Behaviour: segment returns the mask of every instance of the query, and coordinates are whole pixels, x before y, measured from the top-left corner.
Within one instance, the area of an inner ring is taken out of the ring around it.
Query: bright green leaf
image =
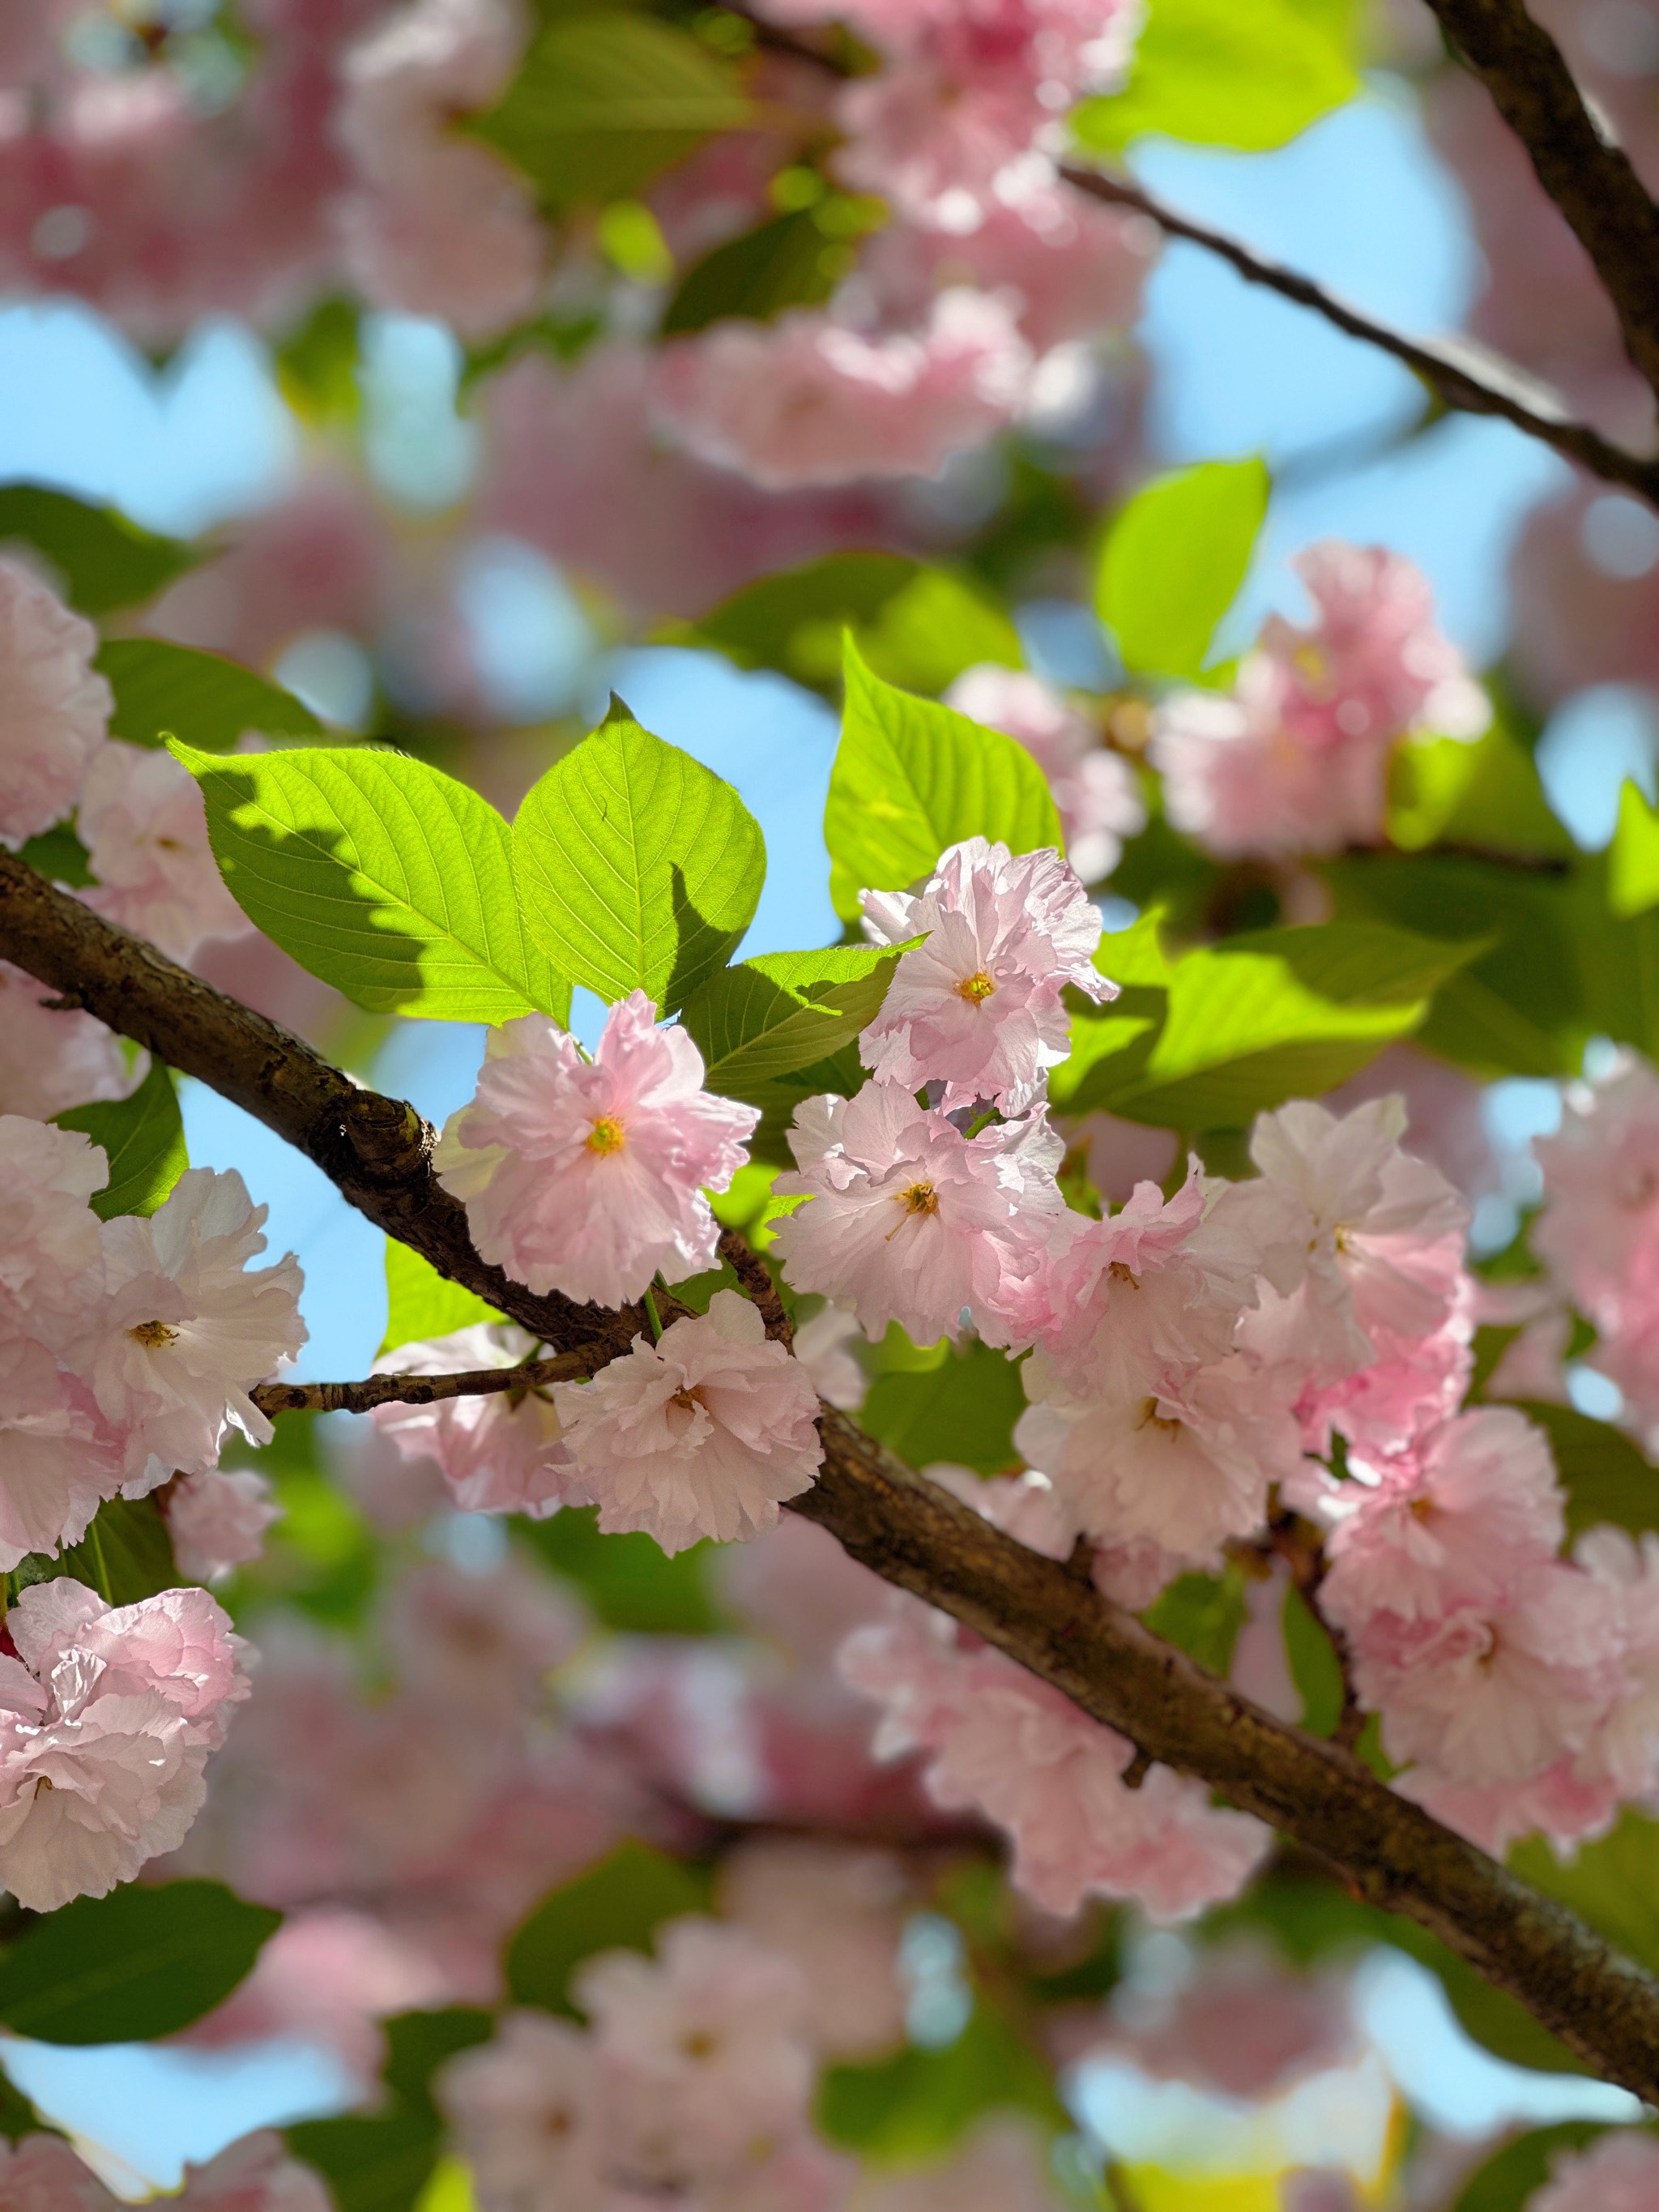
[[[605,1859],[550,1893],[509,1939],[505,1955],[506,1978],[514,2002],[555,2012],[574,2013],[570,1982],[579,1965],[597,1954],[617,1948],[649,1950],[657,1927],[665,1920],[705,1909],[706,1889],[683,1864],[645,1843],[629,1838],[618,1844]]]
[[[273,348],[273,365],[283,398],[307,425],[321,428],[356,423],[362,410],[361,326],[363,314],[356,302],[339,295],[322,298],[300,324]]]
[[[171,1070],[154,1058],[145,1079],[127,1099],[70,1109],[56,1117],[58,1127],[82,1133],[105,1151],[110,1167],[106,1188],[92,1195],[93,1210],[104,1220],[128,1214],[149,1215],[159,1207],[189,1165],[182,1122]]]
[[[655,17],[617,9],[581,13],[551,25],[533,46],[497,106],[471,123],[473,131],[504,153],[531,178],[544,204],[554,208],[635,197],[659,171],[686,156],[711,133],[743,128],[752,117],[732,68],[697,40]]]
[[[1016,669],[1024,665],[1018,633],[1008,615],[977,583],[945,568],[924,568],[891,595],[856,632],[857,645],[868,669],[888,683],[925,694],[939,694],[970,666],[988,663]]]
[[[1112,631],[1126,669],[1139,674],[1196,678],[1205,669],[1215,630],[1242,587],[1265,514],[1271,482],[1263,462],[1252,459],[1238,462],[1211,462],[1161,478],[1138,493],[1115,516],[1104,541],[1097,576],[1096,605],[1102,620]]]
[[[1286,143],[1318,118],[1353,98],[1361,88],[1354,50],[1352,11],[1315,11],[1290,0],[1152,0],[1123,91],[1086,101],[1073,112],[1072,126],[1079,143],[1091,150],[1116,153],[1146,133],[1154,133],[1195,143],[1262,152]]]
[[[781,214],[713,249],[688,270],[665,309],[660,331],[665,337],[692,334],[728,317],[766,322],[789,307],[819,304],[829,297],[843,270],[847,248],[827,239],[811,210]]]
[[[1617,827],[1609,857],[1608,900],[1613,913],[1622,917],[1635,916],[1659,903],[1659,817],[1633,781],[1626,780],[1621,789]]]
[[[252,921],[306,968],[371,1012],[495,1024],[538,1009],[568,1022],[570,988],[528,938],[517,908],[508,826],[483,797],[435,769],[398,754],[363,748],[309,748],[244,757],[218,757],[174,742],[171,749],[202,784],[212,847],[228,885]]]
[[[765,876],[762,832],[733,788],[687,754],[644,731],[615,701],[605,722],[546,773],[525,798],[513,830],[514,865],[526,924],[559,970],[612,1002],[642,988],[664,1015],[676,1010],[728,957],[751,919]]]
[[[440,1274],[425,1258],[398,1240],[388,1237],[384,1257],[388,1301],[388,1323],[379,1356],[408,1344],[447,1335],[479,1322],[499,1322],[503,1317],[472,1291]]]
[[[31,1924],[0,1958],[0,2022],[16,2033],[52,2044],[78,2045],[147,2040],[177,2033],[222,2002],[250,1972],[260,1948],[281,1923],[281,1913],[242,1900],[217,1881],[183,1881],[154,1885],[125,1885],[100,1898],[83,1896]]]
[[[1220,1576],[1195,1573],[1181,1576],[1169,1584],[1142,1618],[1152,1632],[1179,1648],[1206,1671],[1224,1677],[1231,1668],[1234,1648],[1247,1616],[1243,1576],[1237,1564],[1229,1562]]]
[[[682,1018],[707,1063],[706,1088],[717,1095],[752,1102],[768,1084],[822,1060],[851,1042],[877,1014],[903,947],[838,946],[818,951],[765,955],[716,973],[686,1004]]]
[[[832,860],[831,895],[838,914],[855,917],[861,889],[901,890],[931,873],[943,848],[975,835],[1006,843],[1015,854],[1063,845],[1063,836],[1048,782],[1032,756],[1015,741],[941,705],[896,689],[872,673],[849,638],[846,650],[846,707],[825,813],[825,837]]]
[[[1513,2212],[1529,2204],[1547,2180],[1556,2162],[1567,2154],[1582,2149],[1606,2131],[1606,2123],[1584,2120],[1571,2120],[1527,2131],[1499,2149],[1464,2181],[1449,2212]]]
[[[151,600],[167,585],[205,556],[186,544],[143,530],[112,507],[93,505],[58,490],[28,483],[0,486],[0,549],[17,540],[42,557],[61,583],[66,598],[82,612],[94,617]]]
[[[201,750],[228,751],[250,730],[269,737],[321,735],[324,726],[302,702],[281,687],[220,655],[155,639],[118,639],[105,642],[94,663],[111,684],[116,703],[110,724],[110,735],[136,744],[157,748],[171,735]]]
[[[1532,755],[1500,724],[1472,744],[1450,738],[1415,739],[1395,749],[1391,764],[1389,823],[1389,840],[1405,850],[1417,850],[1437,843],[1460,844],[1527,859],[1566,859],[1574,852],[1573,842],[1547,805]],[[1659,879],[1653,896],[1659,901]]]
[[[860,1425],[910,1465],[920,1468],[940,1462],[964,1465],[985,1475],[1006,1472],[1020,1462],[1012,1438],[1013,1426],[1026,1406],[1019,1365],[975,1339],[957,1349],[945,1343],[921,1352],[926,1364],[880,1373],[872,1385],[860,1415]]]

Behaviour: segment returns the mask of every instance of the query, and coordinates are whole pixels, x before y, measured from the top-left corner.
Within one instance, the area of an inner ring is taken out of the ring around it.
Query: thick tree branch
[[[1613,443],[1589,425],[1570,419],[1549,387],[1466,341],[1458,344],[1414,339],[1356,309],[1312,279],[1261,256],[1240,242],[1176,210],[1126,178],[1068,164],[1061,173],[1075,189],[1105,203],[1131,209],[1148,217],[1165,234],[1198,245],[1231,264],[1243,277],[1320,315],[1346,334],[1384,351],[1409,368],[1443,404],[1458,411],[1498,416],[1603,479],[1625,485],[1659,507],[1659,458],[1644,458]]]
[[[463,1396],[527,1393],[592,1373],[611,1356],[605,1345],[592,1344],[548,1359],[526,1361],[512,1367],[428,1375],[378,1374],[356,1382],[263,1384],[249,1392],[253,1403],[268,1416],[294,1411],[366,1413],[388,1402],[426,1405]]]
[[[1456,53],[1484,82],[1504,118],[1525,148],[1540,183],[1583,246],[1617,313],[1630,356],[1650,386],[1659,393],[1659,210],[1626,156],[1599,128],[1554,41],[1518,0],[1428,0]]]
[[[1659,1986],[1583,1924],[1377,1781],[1350,1753],[1273,1720],[1103,1598],[1067,1565],[1025,1549],[898,1461],[828,1407],[820,1416],[827,1456],[819,1482],[794,1504],[884,1579],[951,1613],[1158,1760],[1203,1780],[1325,1860],[1358,1894],[1428,1927],[1494,1983],[1510,1990],[1591,2067],[1650,2102],[1659,2103]],[[597,1361],[635,1333],[635,1321],[533,1297],[478,1260],[434,1182],[423,1127],[411,1108],[359,1090],[307,1047],[106,922],[10,855],[0,854],[0,954],[252,1111],[321,1164],[364,1212],[548,1341]]]

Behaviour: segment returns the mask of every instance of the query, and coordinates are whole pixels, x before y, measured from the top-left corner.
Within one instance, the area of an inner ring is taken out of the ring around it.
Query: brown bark
[[[295,1411],[365,1413],[386,1403],[427,1405],[462,1396],[525,1393],[590,1374],[611,1356],[604,1346],[592,1344],[549,1359],[530,1360],[511,1367],[427,1375],[396,1373],[377,1374],[356,1382],[276,1382],[258,1386],[249,1394],[254,1404],[268,1416]]]
[[[897,1460],[828,1407],[820,1417],[826,1455],[821,1479],[794,1508],[832,1533],[851,1554],[900,1589],[945,1609],[1154,1759],[1203,1780],[1324,1859],[1358,1894],[1428,1927],[1495,1984],[1510,1991],[1603,2076],[1659,2104],[1659,1985],[1576,1918],[1378,1782],[1350,1753],[1273,1720],[1102,1596],[1073,1568],[1024,1548]],[[12,856],[0,854],[0,954],[256,1114],[321,1164],[365,1213],[548,1341],[597,1364],[636,1333],[635,1318],[532,1297],[472,1254],[461,1215],[433,1182],[428,1132],[410,1107],[361,1090],[306,1046],[100,919]],[[735,1239],[726,1252],[745,1276],[756,1263]]]

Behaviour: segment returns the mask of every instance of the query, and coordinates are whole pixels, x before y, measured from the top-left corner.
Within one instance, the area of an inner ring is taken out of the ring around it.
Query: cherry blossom
[[[793,1346],[796,1358],[805,1365],[818,1396],[841,1409],[855,1413],[862,1405],[869,1386],[869,1378],[848,1346],[860,1333],[856,1316],[832,1305],[826,1305],[796,1328]]]
[[[112,740],[98,750],[82,784],[76,824],[97,883],[82,896],[104,917],[150,939],[175,959],[187,962],[204,939],[244,935],[252,926],[224,885],[209,842],[202,794],[194,777],[170,753]]]
[[[238,2140],[204,2166],[185,2164],[184,2185],[174,2201],[181,2212],[331,2212],[331,2197],[319,2175],[289,2155],[279,2134],[262,2130]]]
[[[1038,2130],[1006,2112],[980,2120],[959,2149],[945,2161],[919,2169],[874,2170],[862,2183],[857,2201],[857,2212],[1059,2212],[1065,2201],[1053,2182],[1045,2144]]]
[[[437,2095],[473,2175],[482,2212],[581,2212],[605,2201],[604,2164],[607,2152],[596,2106],[596,2063],[591,2042],[575,2026],[539,2012],[515,2011],[506,2015],[492,2041],[447,2061],[436,2078]]]
[[[1117,989],[1092,964],[1103,933],[1100,916],[1075,873],[1052,848],[1017,857],[1005,846],[975,837],[948,848],[918,895],[865,891],[862,896],[866,933],[877,944],[901,945],[925,933],[926,942],[901,956],[880,1011],[860,1037],[860,1056],[880,1080],[908,1091],[940,1082],[946,1109],[985,1100],[1018,1115],[1040,1094],[1046,1070],[1067,1056],[1070,1026],[1061,993],[1068,983],[1098,1005],[1117,996]]]
[[[1644,2212],[1659,2185],[1659,2142],[1650,2133],[1613,2130],[1582,2152],[1559,2156],[1554,2162],[1550,2182],[1528,2199],[1526,2212]]]
[[[556,1383],[553,1393],[577,1483],[599,1510],[599,1527],[607,1533],[644,1528],[671,1554],[706,1536],[725,1540],[750,1539],[776,1524],[779,1504],[810,1488],[823,1460],[816,1393],[805,1369],[768,1338],[758,1310],[733,1291],[715,1293],[706,1315],[678,1319],[654,1345],[636,1335],[631,1353],[606,1365],[587,1384]]]
[[[119,1038],[90,1014],[46,1005],[52,991],[9,963],[0,961],[0,1113],[44,1121],[70,1107],[124,1097],[133,1080]]]
[[[659,1269],[676,1280],[716,1266],[718,1229],[702,1189],[724,1190],[745,1159],[744,1142],[759,1118],[758,1111],[705,1093],[702,1056],[683,1029],[656,1027],[654,1005],[638,989],[612,1008],[592,1062],[586,1061],[574,1039],[543,1014],[525,1015],[491,1030],[474,1101],[447,1121],[434,1158],[442,1185],[465,1204],[473,1239],[483,1256],[533,1290],[615,1306],[640,1297]]]
[[[80,1325],[101,1290],[103,1255],[99,1223],[88,1201],[107,1181],[106,1157],[83,1135],[15,1115],[0,1115],[0,1322],[57,1346]]]
[[[805,2029],[814,2048],[829,2060],[867,2062],[898,2048],[904,2041],[907,1996],[897,1969],[908,1887],[902,1863],[891,1854],[811,1839],[759,1838],[732,1852],[721,1864],[720,1894],[722,1914],[769,1949],[793,1961],[812,1997]]]
[[[1037,676],[985,662],[964,671],[945,692],[945,702],[963,714],[1015,738],[1038,761],[1048,778],[1065,829],[1067,861],[1083,883],[1097,883],[1115,867],[1125,840],[1144,829],[1147,814],[1133,769],[1121,755],[1101,748],[1097,731],[1081,712]]]
[[[252,1468],[206,1469],[179,1477],[168,1488],[162,1502],[176,1563],[181,1573],[191,1580],[209,1584],[225,1580],[236,1567],[258,1559],[263,1552],[264,1531],[283,1516],[265,1479]]]
[[[228,1618],[206,1591],[179,1589],[115,1610],[75,1581],[64,1579],[23,1588],[12,1607],[8,1623],[17,1658],[0,1658],[0,1881],[30,1910],[49,1911],[79,1894],[100,1895],[136,1874],[145,1861],[180,1844],[203,1802],[204,1760],[222,1741],[228,1709],[249,1693],[241,1640],[230,1632]]]
[[[1028,392],[1032,355],[999,296],[955,288],[937,296],[925,326],[915,333],[867,334],[815,310],[790,310],[769,325],[730,320],[665,351],[653,386],[658,413],[694,456],[773,489],[835,486],[868,477],[934,476],[953,453],[979,444],[1012,419]]]
[[[465,1395],[424,1405],[398,1401],[373,1409],[374,1427],[408,1460],[430,1460],[438,1466],[455,1504],[465,1511],[516,1511],[542,1519],[567,1501],[572,1468],[550,1395],[546,1389],[523,1389],[488,1395]],[[404,1345],[381,1357],[376,1371],[422,1375],[514,1367],[537,1353],[537,1340],[509,1323],[477,1323],[434,1340]]]
[[[253,1206],[240,1173],[187,1170],[154,1216],[121,1216],[103,1225],[104,1296],[95,1315],[66,1355],[72,1368],[85,1377],[102,1413],[126,1437],[129,1487],[137,1494],[178,1472],[195,1473],[214,1466],[225,1432],[233,1424],[255,1442],[269,1442],[271,1428],[246,1393],[298,1352],[307,1334],[297,1308],[302,1278],[292,1255],[265,1268],[248,1269],[248,1260],[264,1248],[265,1206]]]
[[[1169,818],[1223,856],[1333,852],[1351,842],[1374,843],[1382,836],[1389,749],[1410,730],[1471,738],[1486,728],[1491,709],[1455,652],[1434,625],[1428,580],[1400,556],[1327,541],[1303,554],[1295,564],[1316,605],[1317,624],[1305,630],[1273,616],[1241,666],[1231,692],[1178,692],[1158,710],[1152,758],[1164,775]]]
[[[11,1571],[28,1553],[55,1553],[60,1544],[79,1542],[100,1504],[119,1491],[125,1473],[121,1440],[105,1425],[86,1388],[64,1372],[47,1348],[27,1338],[0,1336],[0,1571]]]
[[[0,2139],[0,2212],[118,2212],[119,2203],[61,2136],[28,2133],[15,2140]]]
[[[380,1607],[377,1623],[402,1681],[415,1692],[481,1715],[497,1714],[508,1718],[534,1709],[544,1694],[547,1675],[573,1655],[587,1627],[581,1607],[567,1588],[512,1557],[489,1571],[466,1572],[438,1560],[413,1566],[399,1577]]]
[[[102,742],[113,702],[108,684],[91,665],[99,641],[91,624],[69,610],[52,589],[16,561],[0,557],[0,843],[14,848],[52,827],[73,808],[82,777]]]
[[[971,1307],[981,1335],[1005,1342],[1016,1286],[1042,1264],[1049,1230],[1063,1204],[1053,1179],[1064,1148],[1040,1112],[964,1139],[943,1113],[921,1107],[898,1085],[869,1083],[851,1100],[829,1096],[807,1101],[797,1111],[789,1138],[799,1171],[776,1179],[781,1195],[804,1194],[808,1201],[772,1226],[787,1282],[849,1306],[872,1342],[896,1319],[919,1344],[959,1336],[963,1310]]]

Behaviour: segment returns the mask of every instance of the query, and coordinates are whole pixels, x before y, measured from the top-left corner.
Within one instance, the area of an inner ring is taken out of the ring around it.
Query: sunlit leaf
[[[92,617],[146,602],[204,557],[204,552],[182,542],[143,530],[114,508],[92,504],[57,489],[30,483],[0,485],[0,550],[18,542],[40,557],[62,585],[66,598],[81,611]]]
[[[682,1018],[707,1063],[706,1088],[718,1095],[749,1101],[765,1097],[765,1085],[829,1056],[854,1038],[878,1012],[903,947],[838,946],[818,951],[764,955],[717,973],[686,1003]]]
[[[1152,0],[1123,91],[1085,101],[1072,114],[1073,129],[1080,143],[1091,149],[1115,153],[1149,132],[1196,143],[1257,151],[1282,146],[1323,115],[1353,98],[1361,89],[1355,51],[1356,11],[1351,7],[1315,9],[1291,0]]]
[[[159,640],[143,638],[108,640],[100,650],[95,665],[111,684],[116,703],[110,724],[110,735],[139,745],[158,747],[172,736],[200,750],[228,751],[249,731],[269,737],[321,735],[324,727],[313,713],[288,690],[223,656]]]
[[[1210,658],[1213,634],[1243,583],[1266,510],[1270,485],[1266,466],[1257,459],[1236,462],[1209,462],[1158,480],[1139,493],[1116,515],[1104,541],[1097,577],[1096,602],[1100,617],[1112,632],[1125,667],[1133,672],[1156,676],[1197,678]]]
[[[154,1058],[145,1079],[128,1098],[70,1109],[55,1117],[59,1127],[83,1133],[105,1151],[110,1166],[106,1185],[90,1200],[94,1212],[104,1220],[126,1214],[149,1215],[160,1206],[189,1164],[183,1126],[171,1070]]]

